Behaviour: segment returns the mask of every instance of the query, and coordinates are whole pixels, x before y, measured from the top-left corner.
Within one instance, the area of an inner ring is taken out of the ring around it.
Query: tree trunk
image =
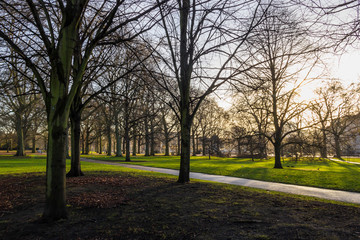
[[[69,153],[69,126],[67,126],[66,134],[67,132],[66,141],[66,148],[65,146],[66,150],[66,159],[71,159],[71,157]]]
[[[324,128],[322,131],[322,140],[320,152],[322,158],[327,158],[327,138],[326,133]]]
[[[276,141],[274,145],[275,157],[275,163],[274,168],[282,169],[283,167],[282,168],[281,157],[281,144],[277,142]]]
[[[165,154],[163,155],[168,156],[169,156],[169,134],[167,125],[166,121],[165,116],[162,117],[163,127],[164,132],[165,144]]]
[[[46,186],[46,201],[43,218],[47,220],[57,220],[63,218],[67,218],[66,205],[66,179],[65,175],[66,167],[66,155],[65,151],[66,139],[66,126],[68,118],[67,114],[59,110],[61,109],[55,109],[49,114],[48,121],[48,147],[47,151]]]
[[[99,154],[102,154],[102,137],[100,134],[99,139]]]
[[[192,156],[196,156],[196,145],[195,138],[195,134],[196,133],[192,132],[192,137],[191,135],[192,139],[192,142],[191,140],[192,144],[192,150],[193,148]]]
[[[137,138],[134,130],[133,141],[132,152],[132,156],[136,156],[136,152],[137,148],[136,149]]]
[[[144,123],[145,131],[145,156],[150,156],[149,145],[150,147],[149,138],[149,133],[148,120],[146,116]]]
[[[169,133],[166,133],[165,136],[165,154],[163,155],[168,156],[170,155],[169,146]]]
[[[15,113],[16,117],[15,123],[17,136],[17,151],[15,155],[16,156],[25,156],[25,152],[24,133],[22,119],[21,115],[19,113]]]
[[[181,155],[181,134],[182,133],[178,132],[177,137],[177,156]]]
[[[85,154],[85,143],[84,134],[82,134],[80,140],[81,138],[81,145],[82,151],[81,149],[81,154]]]
[[[181,183],[185,183],[190,181],[190,151],[191,147],[190,142],[191,136],[190,132],[191,126],[191,122],[190,117],[188,113],[189,109],[184,108],[186,109],[182,109],[181,130],[181,151],[180,164],[180,168],[178,182]]]
[[[84,175],[82,171],[81,172],[80,151],[80,146],[81,126],[80,128],[81,122],[81,113],[78,111],[71,111],[70,117],[71,131],[71,167],[69,172],[68,172],[66,176],[69,177],[75,177],[82,176]]]
[[[111,156],[112,151],[112,147],[111,134],[111,128],[109,125],[107,128],[107,136],[108,140],[107,153],[108,156]]]
[[[337,158],[342,159],[342,157],[340,142],[340,136],[336,135],[334,136],[335,144],[335,153],[336,153],[335,157]]]
[[[125,128],[125,146],[126,152],[125,150],[126,154],[125,161],[131,161],[130,156],[130,142],[129,133],[129,129]]]
[[[141,152],[141,136],[139,135],[137,140],[138,142],[137,149],[137,153],[140,154]]]
[[[90,148],[89,150],[90,144],[89,140],[90,132],[88,128],[86,129],[85,144],[85,154],[89,154],[90,152]]]
[[[36,135],[34,134],[32,138],[32,153],[36,153]]]
[[[122,157],[122,137],[121,137],[118,125],[116,123],[115,129],[116,145],[116,157]]]

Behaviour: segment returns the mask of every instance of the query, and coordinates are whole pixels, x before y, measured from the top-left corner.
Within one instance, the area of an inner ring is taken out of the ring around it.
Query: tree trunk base
[[[84,173],[81,171],[76,171],[70,170],[66,175],[66,177],[77,177],[84,176]]]
[[[56,210],[51,213],[50,212],[49,210],[45,210],[45,211],[39,221],[41,222],[39,223],[49,223],[64,219],[68,219],[68,215],[66,209],[64,210]]]

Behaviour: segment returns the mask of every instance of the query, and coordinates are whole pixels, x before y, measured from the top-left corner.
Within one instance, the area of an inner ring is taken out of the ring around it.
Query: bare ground
[[[242,187],[196,182],[184,185],[175,183],[174,179],[137,175],[129,173],[112,174],[114,173],[96,172],[83,177],[68,179],[68,219],[50,223],[41,223],[40,219],[44,203],[44,186],[45,178],[43,174],[36,174],[0,177],[0,239],[360,239],[360,207],[339,205],[325,202],[295,198],[281,194],[274,194],[258,190],[252,190]]]

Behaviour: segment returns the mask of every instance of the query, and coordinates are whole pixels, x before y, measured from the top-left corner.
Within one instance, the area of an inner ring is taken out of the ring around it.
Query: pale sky
[[[329,62],[328,68],[329,72],[330,78],[337,78],[342,81],[345,86],[351,83],[358,82],[360,83],[360,49],[352,49],[352,50],[342,54],[343,55],[333,55],[328,58]],[[311,84],[307,85],[302,89],[301,94],[301,98],[305,100],[309,100],[315,97],[313,91],[316,88],[320,87],[321,80],[315,81]],[[214,97],[217,99],[219,106],[223,107],[226,110],[230,108],[233,102],[232,97],[224,95],[220,92],[217,94],[222,98]]]

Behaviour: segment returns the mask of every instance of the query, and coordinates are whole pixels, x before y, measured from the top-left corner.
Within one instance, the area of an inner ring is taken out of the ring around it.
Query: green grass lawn
[[[46,173],[46,156],[44,155],[41,156],[28,154],[26,157],[17,157],[6,155],[0,155],[0,175],[18,175],[30,173]],[[82,171],[87,172],[102,172],[105,174],[108,172],[122,172],[141,173],[141,175],[160,176],[167,176],[166,174],[150,172],[133,169],[121,167],[116,167],[109,165],[100,164],[96,163],[82,162]],[[67,160],[66,165],[66,171],[70,171],[70,160]]]
[[[301,160],[297,162],[288,160],[283,161],[283,169],[273,169],[274,159],[264,160],[255,160],[254,162],[249,159],[225,158],[212,157],[210,161],[207,157],[191,157],[191,171],[220,175],[230,176],[269,181],[311,186],[360,192],[360,165],[356,165],[345,163],[326,160]],[[23,158],[17,157],[0,155],[0,175],[9,174],[15,174],[41,172],[45,172],[46,166],[46,160],[45,156],[39,156],[29,155]],[[179,168],[179,156],[161,156],[145,157],[141,155],[132,158],[130,164],[175,169]],[[95,171],[124,171],[125,168],[86,162],[82,162],[82,169],[85,173]],[[110,157],[102,155],[82,155],[85,157],[94,159],[118,162],[123,162],[125,158]],[[67,160],[67,172],[69,169],[71,161]],[[139,170],[131,170],[130,171],[136,172]]]
[[[360,163],[360,158],[354,157],[343,157],[342,160],[347,161],[353,162],[357,162]],[[336,159],[338,158],[333,158]]]
[[[319,187],[351,191],[360,192],[360,165],[356,165],[345,163],[329,161],[324,159],[292,161],[286,159],[283,163],[284,169],[273,169],[274,159],[264,160],[255,160],[254,162],[249,159],[225,158],[212,157],[210,161],[207,157],[191,157],[191,171],[212,174],[238,177],[268,181]],[[175,169],[179,169],[179,156],[168,156],[170,157],[161,156],[145,157],[141,155],[130,158],[133,160],[129,164]],[[101,155],[82,155],[84,157],[101,160],[119,162],[123,162],[125,158],[112,157]]]

